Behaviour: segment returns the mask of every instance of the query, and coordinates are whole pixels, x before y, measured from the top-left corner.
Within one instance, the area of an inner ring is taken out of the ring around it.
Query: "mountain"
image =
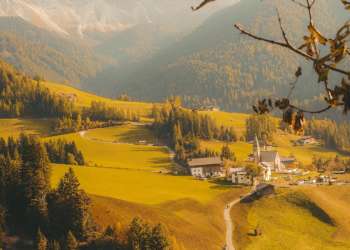
[[[0,5],[0,13],[2,49],[1,58],[28,72],[41,75],[53,80],[67,80],[76,83],[92,76],[103,67],[126,65],[148,59],[156,53],[177,41],[190,32],[214,12],[237,1],[238,0],[222,0],[212,8],[202,12],[194,13],[190,10],[190,6],[198,3],[197,0],[188,1],[156,0],[74,0],[1,0]],[[100,58],[104,58],[102,65]]]
[[[188,1],[184,0],[179,1],[165,0],[79,0],[72,1],[70,0],[4,0],[0,2],[0,16],[17,16],[39,27],[65,35],[77,35],[84,36],[91,32],[102,32],[123,31],[135,26],[146,23],[166,23],[168,22],[177,23],[183,27],[192,26],[185,22],[191,16],[190,6],[199,2],[195,0]],[[236,2],[236,0],[222,0],[211,9],[196,15],[199,16],[205,16],[220,8]],[[178,18],[181,13],[181,19]]]
[[[101,82],[110,83],[94,90],[106,94],[126,92],[130,95],[144,100],[160,100],[172,95],[179,95],[184,97],[185,102],[190,104],[201,103],[207,103],[219,105],[226,110],[237,111],[243,111],[250,110],[252,102],[259,96],[274,96],[286,95],[289,90],[289,84],[293,79],[297,66],[306,64],[303,60],[285,50],[253,40],[242,35],[233,28],[233,23],[240,23],[253,32],[274,39],[282,39],[276,15],[276,6],[283,17],[283,22],[292,41],[299,41],[305,33],[305,25],[307,21],[307,13],[299,6],[289,1],[271,0],[262,1],[256,0],[246,0],[218,12],[208,19],[193,32],[174,45],[132,68],[124,68],[118,71],[112,69],[95,78]],[[346,19],[348,13],[342,9],[341,3],[335,4],[325,0],[319,0],[317,4],[315,13],[317,22],[321,30],[328,34],[334,25],[338,25]],[[319,99],[319,89],[315,84],[315,79],[310,67],[306,67],[302,78],[293,96],[298,100],[306,100],[311,103],[315,99]]]
[[[101,62],[93,53],[89,48],[81,43],[75,42],[70,39],[60,36],[55,33],[39,28],[29,23],[18,17],[0,17],[0,58],[9,63],[14,65],[18,69],[23,71],[30,75],[37,75],[42,76],[48,79],[61,81],[68,80],[77,83],[81,79],[95,74],[100,67]]]

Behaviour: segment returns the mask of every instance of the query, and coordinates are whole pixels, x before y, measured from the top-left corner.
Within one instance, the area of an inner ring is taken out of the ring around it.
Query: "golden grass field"
[[[348,187],[303,187],[290,190],[279,190],[275,196],[262,199],[250,204],[240,204],[233,209],[232,214],[235,219],[236,229],[234,235],[234,239],[239,249],[264,249],[275,250],[284,249],[288,250],[301,249],[308,249],[312,250],[325,249],[350,249],[349,228],[350,228],[348,207],[350,200]],[[263,235],[259,236],[249,236],[258,225]]]
[[[90,106],[91,102],[94,101],[105,102],[107,105],[119,108],[120,109],[127,110],[138,113],[142,118],[148,118],[151,112],[153,105],[152,103],[138,102],[129,102],[123,101],[113,100],[109,98],[102,97],[83,91],[77,89],[70,86],[45,81],[41,83],[49,89],[54,93],[61,94],[59,95],[66,94],[75,95],[75,102],[78,107],[85,107]]]
[[[8,138],[9,137],[17,137],[22,133],[32,134],[37,135],[41,135],[45,136],[49,134],[51,129],[51,121],[47,119],[0,119],[0,137]]]

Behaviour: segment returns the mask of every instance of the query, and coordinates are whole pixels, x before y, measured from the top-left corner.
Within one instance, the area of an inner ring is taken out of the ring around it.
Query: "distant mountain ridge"
[[[18,69],[32,76],[37,75],[53,80],[62,81],[68,80],[77,83],[83,78],[93,75],[101,68],[101,60],[97,58],[89,48],[81,43],[74,42],[71,40],[35,26],[18,17],[0,17],[0,58],[9,63],[14,65]]]
[[[284,24],[292,41],[300,41],[305,33],[305,29],[307,22],[307,13],[297,5],[289,1],[271,0],[246,0],[224,9],[216,13],[189,35],[171,47],[161,52],[153,58],[130,69],[106,73],[106,79],[110,80],[110,85],[103,89],[111,93],[128,93],[132,96],[145,100],[161,100],[172,95],[182,96],[187,104],[205,103],[218,105],[229,111],[244,111],[251,110],[252,103],[261,96],[278,96],[287,95],[289,88],[289,84],[293,79],[294,73],[299,65],[305,65],[305,61],[285,50],[243,36],[233,27],[233,23],[241,23],[252,32],[274,39],[282,39],[276,16],[276,7],[281,12]],[[316,22],[321,30],[328,34],[333,26],[338,26],[347,19],[348,14],[342,7],[341,3],[336,4],[326,0],[319,0],[315,12]],[[311,68],[305,67],[303,76],[293,96],[298,103],[305,100],[310,104],[321,97],[317,96],[319,90]],[[100,76],[101,83],[104,78]]]
[[[173,17],[182,12],[182,17],[186,9],[188,17],[190,13],[190,5],[196,3],[196,1],[149,0],[73,0],[2,0],[0,3],[0,16],[17,16],[39,27],[65,35],[78,35],[82,37],[87,33],[92,32],[105,32],[122,31],[140,24],[162,22],[170,16]],[[215,8],[226,6],[236,1],[234,0],[224,0],[217,3]],[[209,14],[213,10],[208,10]],[[177,21],[182,23],[182,20]]]

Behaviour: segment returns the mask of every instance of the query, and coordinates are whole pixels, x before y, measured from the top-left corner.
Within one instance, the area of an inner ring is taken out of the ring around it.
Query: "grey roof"
[[[191,167],[209,167],[215,165],[221,165],[222,163],[222,161],[220,157],[215,157],[211,158],[199,158],[193,159],[188,161],[188,166]]]
[[[278,152],[276,151],[261,151],[260,155],[261,159],[261,162],[274,162],[278,155]]]
[[[243,168],[230,168],[229,172],[230,171],[232,173],[242,172],[246,172],[246,168],[242,167]]]

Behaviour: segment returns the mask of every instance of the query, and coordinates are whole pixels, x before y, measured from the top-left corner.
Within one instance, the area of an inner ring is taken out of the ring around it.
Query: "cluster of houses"
[[[233,184],[246,185],[251,185],[253,182],[253,178],[249,172],[246,168],[233,168],[225,169],[222,159],[219,157],[214,157],[212,158],[202,158],[192,159],[188,161],[188,167],[192,176],[199,178],[222,177],[226,177],[231,180]],[[273,150],[272,146],[268,145],[260,146],[260,142],[256,137],[253,149],[253,153],[248,157],[248,162],[253,162],[257,164],[262,168],[263,172],[262,176],[264,181],[271,181],[272,172],[282,172],[286,171],[286,165],[288,165],[295,162],[295,158],[291,157],[285,158],[280,156],[277,151]]]

